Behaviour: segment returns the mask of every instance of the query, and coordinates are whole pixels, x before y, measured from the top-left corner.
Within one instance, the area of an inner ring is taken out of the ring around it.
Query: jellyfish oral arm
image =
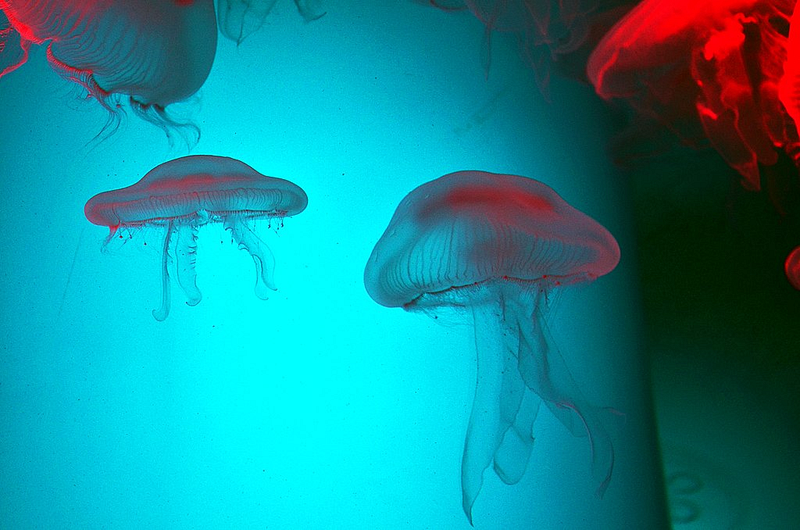
[[[153,310],[153,315],[156,320],[163,321],[168,317],[171,305],[169,266],[170,261],[174,261],[178,282],[187,297],[187,305],[196,306],[202,300],[202,295],[196,284],[196,268],[197,236],[199,225],[194,219],[186,220],[169,219],[162,249],[162,302],[160,308]],[[171,256],[174,256],[174,260],[170,260]]]
[[[507,285],[502,282],[498,285],[500,294],[498,320],[501,334],[497,338],[503,349],[503,379],[500,394],[501,425],[504,432],[501,442],[494,455],[494,471],[505,484],[516,484],[525,474],[533,447],[533,427],[541,401],[539,397],[528,390],[520,373],[518,365],[519,335],[516,318],[513,313],[514,307],[506,302],[508,295],[504,288]]]
[[[224,218],[224,228],[230,231],[240,250],[247,250],[253,258],[256,269],[255,295],[262,300],[268,299],[268,289],[273,291],[277,290],[274,281],[275,260],[270,248],[247,226],[247,219],[244,215],[228,214]]]
[[[501,444],[494,455],[494,471],[505,484],[512,485],[518,483],[526,472],[534,444],[533,427],[541,403],[541,399],[525,387],[524,383],[519,375],[516,356],[512,356],[512,364],[506,366],[506,373],[511,370],[520,387],[517,391],[522,398],[515,417],[510,421],[511,425],[506,431]],[[514,402],[508,398],[508,394],[504,392],[506,402]]]
[[[518,326],[520,335],[518,356],[520,373],[527,387],[539,396],[562,424],[575,436],[588,435],[592,451],[592,475],[598,484],[597,493],[602,498],[610,482],[614,464],[614,447],[605,425],[621,421],[612,409],[598,409],[587,400],[572,377],[563,358],[547,337],[546,308],[546,290],[540,290],[538,294],[530,300],[531,308],[523,304],[513,313],[519,317]]]
[[[197,237],[199,229],[199,225],[195,222],[178,225],[176,232],[175,253],[175,264],[178,281],[187,298],[187,305],[194,306],[198,304],[202,299],[202,294],[197,286],[196,260],[197,248]]]
[[[165,320],[169,314],[171,301],[170,296],[170,281],[168,269],[169,255],[169,251],[172,232],[174,231],[174,220],[169,220],[166,231],[162,248],[162,261],[161,265],[162,281],[162,300],[161,305],[158,309],[154,309],[152,313],[154,318],[160,322]]]
[[[474,304],[473,313],[477,359],[477,378],[472,408],[467,429],[462,461],[462,496],[463,510],[472,525],[472,508],[483,484],[483,473],[493,460],[494,454],[501,442],[504,431],[500,405],[504,363],[504,348],[499,338],[502,331],[499,324],[499,307],[494,304]]]
[[[472,308],[477,358],[477,377],[475,393],[467,431],[462,462],[462,499],[464,512],[472,524],[472,508],[481,489],[485,470],[494,462],[494,471],[505,484],[516,484],[525,473],[533,445],[532,427],[536,417],[540,400],[527,390],[518,369],[517,353],[518,345],[518,331],[509,325],[516,321],[506,318],[504,303],[501,298],[494,302],[474,304]]]

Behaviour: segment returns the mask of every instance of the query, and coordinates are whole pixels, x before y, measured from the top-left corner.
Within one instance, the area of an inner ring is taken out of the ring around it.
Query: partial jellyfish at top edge
[[[800,150],[794,117],[799,100],[787,83],[790,76],[795,86],[800,70],[798,31],[789,32],[795,0],[714,0],[703,2],[692,0],[645,0],[635,7],[610,30],[593,51],[587,66],[587,74],[599,95],[606,99],[618,98],[628,101],[640,114],[660,121],[690,144],[705,136],[728,164],[740,174],[744,188],[758,191],[761,186],[760,166],[773,166],[778,160],[777,150],[783,150],[797,162]]]
[[[131,110],[139,116],[163,129],[171,142],[174,128],[183,134],[191,148],[197,141],[200,131],[192,124],[178,123],[169,116],[166,109],[167,105],[187,99],[201,87],[210,72],[216,50],[216,19],[212,0],[167,0],[155,2],[148,0],[0,0],[0,4],[5,20],[0,20],[0,78],[25,63],[31,44],[47,45],[47,58],[52,68],[62,77],[81,86],[110,113],[106,129],[115,130],[123,113],[121,98],[128,95]]]
[[[530,178],[477,171],[459,171],[421,185],[404,197],[371,255],[364,271],[366,292],[380,305],[430,313],[448,307],[472,315],[478,363],[476,390],[466,435],[462,464],[463,510],[472,523],[472,508],[482,486],[484,470],[490,465],[506,485],[518,482],[526,471],[534,440],[532,429],[541,400],[573,435],[588,435],[592,450],[592,472],[601,496],[609,485],[614,464],[614,448],[607,430],[609,422],[618,425],[623,415],[611,409],[596,408],[584,397],[559,352],[548,337],[547,312],[550,293],[577,283],[588,282],[615,269],[621,255],[615,238],[597,222],[569,205],[548,186]]]
[[[197,286],[195,269],[198,231],[201,226],[211,223],[222,223],[241,249],[247,250],[254,260],[256,269],[256,295],[263,300],[268,298],[267,289],[276,290],[274,279],[275,260],[269,248],[249,226],[252,221],[264,219],[281,221],[302,212],[307,207],[307,196],[301,188],[289,181],[263,175],[242,162],[231,158],[207,155],[197,155],[179,158],[157,166],[133,186],[101,193],[91,198],[85,205],[85,217],[92,223],[111,228],[106,242],[110,241],[120,228],[164,227],[165,232],[162,249],[162,306],[152,312],[157,321],[166,320],[170,309],[170,281],[169,264],[173,263],[178,282],[187,297],[187,305],[194,306],[200,302],[201,294]]]
[[[574,51],[583,43],[589,33],[589,23],[587,17],[598,5],[597,0],[571,0],[567,1],[543,0],[424,0],[431,5],[446,11],[468,10],[485,25],[483,56],[484,67],[488,76],[491,62],[491,38],[494,31],[512,33],[516,35],[524,61],[535,71],[540,87],[546,87],[549,74],[549,64],[551,60]]]
[[[220,32],[227,38],[239,44],[263,26],[267,17],[275,4],[277,0],[217,0],[217,14]],[[325,13],[321,7],[323,0],[293,0],[300,15],[308,22],[321,18]]]

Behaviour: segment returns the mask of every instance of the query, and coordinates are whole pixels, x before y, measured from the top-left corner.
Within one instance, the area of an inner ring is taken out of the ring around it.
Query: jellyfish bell
[[[759,165],[771,165],[777,162],[777,150],[796,150],[796,127],[779,100],[779,87],[786,58],[787,30],[795,0],[714,0],[705,2],[645,0],[636,6],[605,35],[590,56],[586,73],[600,97],[626,99],[639,113],[658,119],[686,139],[690,134],[682,127],[699,127],[724,160],[742,176],[742,183],[747,189],[760,190]]]
[[[472,523],[472,508],[482,486],[484,470],[492,464],[497,475],[507,484],[514,484],[524,475],[533,445],[532,429],[541,400],[574,435],[588,434],[592,449],[592,470],[601,496],[608,486],[613,469],[614,449],[606,427],[607,411],[593,407],[583,395],[559,353],[547,336],[548,295],[569,285],[588,282],[613,270],[620,259],[619,247],[611,234],[595,221],[566,203],[556,192],[541,182],[526,177],[460,170],[419,186],[403,199],[367,262],[364,275],[366,291],[381,306],[430,311],[447,307],[461,308],[472,314],[478,361],[477,384],[462,457],[462,500],[465,513]]]
[[[109,227],[108,242],[121,228],[164,227],[165,231],[162,247],[162,306],[152,313],[161,322],[168,316],[170,308],[170,286],[169,263],[173,259],[178,282],[187,297],[187,305],[194,306],[201,301],[201,293],[197,287],[195,265],[199,227],[211,223],[221,223],[231,234],[238,246],[251,254],[256,268],[256,296],[266,300],[268,290],[276,290],[274,279],[275,260],[269,248],[250,227],[251,221],[281,219],[301,213],[307,205],[307,196],[300,187],[286,180],[262,175],[241,161],[225,157],[206,155],[197,155],[179,158],[157,166],[131,187],[99,193],[87,202],[84,210],[87,219],[94,224]]]
[[[120,123],[121,96],[127,96],[132,110],[142,118],[162,128],[168,135],[173,128],[193,129],[196,135],[196,126],[177,122],[168,115],[165,107],[190,97],[202,86],[210,71],[216,51],[216,20],[212,0],[168,0],[155,2],[147,0],[0,0],[0,7],[8,21],[5,29],[0,24],[0,58],[0,76],[10,72],[25,62],[31,45],[47,45],[47,59],[53,69],[62,77],[81,86],[110,113],[110,123]]]

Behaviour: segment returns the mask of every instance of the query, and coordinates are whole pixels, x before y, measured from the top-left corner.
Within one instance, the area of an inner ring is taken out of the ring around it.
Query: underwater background
[[[278,229],[261,225],[258,232],[275,254],[277,291],[265,302],[253,296],[253,262],[218,225],[201,227],[196,258],[202,303],[188,308],[176,286],[170,318],[158,323],[150,312],[159,305],[161,232],[147,229],[101,252],[108,230],[88,223],[82,208],[98,192],[131,185],[159,163],[187,154],[179,139],[171,146],[161,131],[131,114],[113,135],[97,139],[108,113],[50,70],[42,47],[32,47],[28,63],[0,80],[0,283],[0,528],[82,528],[469,529],[461,507],[460,465],[476,374],[472,323],[381,307],[369,298],[363,284],[364,265],[400,200],[415,187],[452,171],[472,169],[532,177],[550,185],[571,204],[600,222],[620,241],[621,264],[607,277],[559,296],[549,320],[551,333],[582,389],[594,402],[626,412],[627,426],[616,435],[617,467],[605,499],[597,498],[589,467],[591,456],[586,438],[574,438],[544,407],[536,420],[536,440],[527,473],[519,484],[508,487],[489,471],[473,511],[475,528],[668,528],[667,512],[674,528],[796,528],[799,475],[800,296],[771,265],[784,241],[764,195],[730,192],[736,176],[716,154],[669,147],[656,156],[616,164],[608,148],[625,121],[596,96],[591,86],[553,74],[545,94],[521,58],[513,35],[493,35],[488,76],[483,63],[484,25],[467,13],[449,13],[412,2],[328,2],[325,17],[306,23],[291,2],[280,0],[261,29],[239,44],[220,37],[212,70],[200,92],[178,107],[203,133],[192,153],[234,157],[265,174],[298,183],[309,196],[308,208]]]

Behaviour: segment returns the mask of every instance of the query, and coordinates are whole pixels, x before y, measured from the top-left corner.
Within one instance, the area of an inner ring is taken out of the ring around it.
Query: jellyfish
[[[47,44],[47,59],[52,68],[62,77],[81,86],[109,112],[109,125],[118,125],[121,118],[121,97],[128,96],[131,110],[142,118],[162,128],[169,136],[171,128],[180,127],[192,129],[197,134],[196,126],[175,121],[165,112],[168,105],[186,99],[199,89],[209,74],[216,51],[216,20],[212,0],[176,0],[155,2],[151,0],[0,0],[0,7],[6,19],[0,22],[0,76],[7,74],[26,62],[31,44]]]
[[[800,140],[798,140],[796,124],[800,122],[800,6],[795,4],[789,23],[790,25],[787,38],[785,59],[783,63],[783,74],[780,79],[778,89],[778,96],[786,112],[791,118],[794,128],[787,123],[788,133],[794,133],[793,142],[788,142],[787,151],[797,165],[800,158]]]
[[[791,251],[785,260],[784,267],[785,273],[788,280],[795,289],[800,290],[800,245]]]
[[[744,188],[757,191],[761,187],[759,165],[775,165],[780,149],[795,157],[798,150],[797,128],[781,101],[780,87],[787,58],[789,23],[796,0],[675,0],[671,1],[645,0],[634,8],[609,31],[593,51],[587,64],[587,73],[598,94],[605,99],[618,98],[627,100],[640,113],[659,120],[688,142],[704,135],[726,162],[740,174]]]
[[[536,73],[540,86],[546,85],[549,72],[548,60],[575,51],[587,37],[589,26],[586,15],[596,7],[597,0],[562,0],[558,2],[551,0],[428,0],[430,5],[446,11],[468,10],[485,25],[483,60],[487,75],[491,61],[491,36],[494,31],[512,33],[517,37],[522,55],[525,61]]]
[[[472,524],[472,508],[482,486],[484,471],[493,463],[494,472],[507,484],[515,484],[525,474],[533,444],[533,425],[542,401],[573,435],[588,435],[592,450],[592,471],[601,497],[610,483],[614,462],[614,447],[606,429],[612,409],[594,408],[583,395],[560,354],[549,338],[547,319],[549,299],[554,292],[572,285],[588,282],[613,270],[620,259],[619,247],[609,232],[594,220],[569,205],[547,185],[529,178],[477,171],[458,171],[421,185],[403,199],[370,256],[364,272],[365,289],[374,301],[384,306],[432,313],[447,307],[472,316],[477,354],[477,381],[462,458],[462,506]]]
[[[217,13],[220,32],[227,38],[240,44],[246,38],[263,26],[265,20],[277,0],[217,0]],[[293,0],[299,13],[308,22],[321,18],[326,13],[320,9],[321,0]]]
[[[160,322],[167,318],[170,308],[170,286],[169,263],[173,259],[178,282],[185,294],[188,306],[196,306],[203,296],[197,286],[195,269],[198,231],[201,226],[211,223],[221,223],[241,249],[248,251],[254,260],[256,271],[256,295],[262,299],[268,299],[268,290],[276,290],[274,279],[275,260],[269,248],[250,227],[251,222],[264,219],[280,222],[285,218],[301,213],[307,205],[307,196],[301,188],[289,181],[263,175],[239,160],[219,156],[198,155],[178,158],[157,166],[135,184],[125,188],[100,193],[89,200],[84,207],[86,218],[93,224],[110,227],[107,244],[121,228],[132,230],[143,227],[165,227],[161,261],[162,291],[161,307],[153,311],[154,318]]]

